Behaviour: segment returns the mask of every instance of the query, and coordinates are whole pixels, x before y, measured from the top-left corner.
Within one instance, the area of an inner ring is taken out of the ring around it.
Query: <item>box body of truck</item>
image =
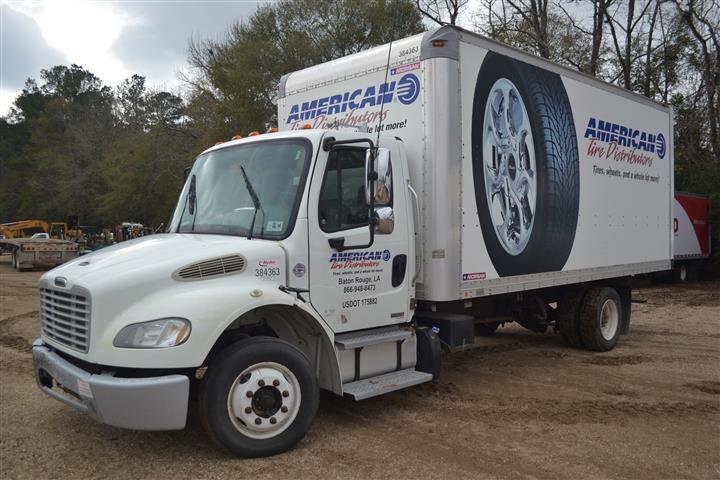
[[[417,287],[417,299],[442,302],[670,269],[672,250],[671,212],[673,199],[672,118],[670,110],[647,99],[468,32],[448,27],[392,43],[389,58],[387,45],[287,75],[281,81],[278,103],[280,129],[358,127],[402,139],[407,153],[411,184],[418,192],[422,212],[417,228],[418,252],[422,265]]]

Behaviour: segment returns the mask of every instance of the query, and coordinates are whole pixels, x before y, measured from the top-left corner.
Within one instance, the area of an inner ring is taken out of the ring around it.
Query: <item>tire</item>
[[[233,454],[244,457],[270,456],[289,450],[303,438],[310,427],[317,412],[319,401],[319,387],[310,362],[300,350],[285,341],[269,337],[250,337],[229,345],[214,357],[200,386],[199,409],[203,425],[211,438]],[[260,425],[255,424],[259,419]]]
[[[597,351],[608,351],[614,348],[618,341],[622,326],[623,315],[621,299],[616,290],[608,287],[590,287],[583,299],[579,317],[580,333],[583,346],[587,349]]]
[[[672,283],[683,283],[692,282],[697,280],[697,273],[696,264],[691,261],[684,261],[680,262],[676,262],[671,273]]]
[[[494,334],[499,327],[500,323],[475,323],[475,336],[490,336]]]
[[[573,288],[564,295],[560,302],[557,314],[557,324],[562,337],[569,346],[582,349],[583,345],[580,334],[579,315],[581,306],[585,292],[585,288]]]
[[[687,266],[685,262],[678,262],[674,267],[672,271],[672,283],[684,283],[688,281],[688,271]]]
[[[479,221],[488,253],[499,277],[562,270],[569,256],[577,227],[579,203],[579,157],[575,127],[570,103],[560,76],[519,61],[489,51],[480,69],[474,95],[472,134],[473,177]],[[505,114],[503,120],[493,121],[493,108]],[[500,98],[508,99],[503,104],[497,103]]]

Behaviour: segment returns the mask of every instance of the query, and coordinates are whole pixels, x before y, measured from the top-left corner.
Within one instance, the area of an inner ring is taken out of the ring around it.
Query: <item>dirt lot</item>
[[[565,348],[559,336],[533,334],[513,325],[502,329],[491,339],[479,339],[481,346],[474,350],[445,356],[441,381],[359,403],[329,395],[323,395],[319,414],[308,436],[291,452],[273,458],[250,460],[232,458],[210,442],[194,417],[185,431],[158,433],[126,431],[103,426],[40,393],[32,376],[30,344],[38,335],[36,282],[42,272],[15,273],[10,267],[8,255],[0,258],[0,475],[4,478],[249,478],[422,478],[566,478],[699,479],[720,478],[720,281],[677,287],[662,286],[637,290],[634,297],[647,302],[634,305],[632,330],[611,353],[599,354]]]

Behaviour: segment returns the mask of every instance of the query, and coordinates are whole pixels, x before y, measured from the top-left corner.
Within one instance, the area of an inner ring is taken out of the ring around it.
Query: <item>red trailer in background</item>
[[[685,281],[694,277],[698,266],[697,261],[710,257],[710,214],[709,197],[702,195],[680,192],[676,192],[674,201],[673,242],[673,273],[676,281]]]

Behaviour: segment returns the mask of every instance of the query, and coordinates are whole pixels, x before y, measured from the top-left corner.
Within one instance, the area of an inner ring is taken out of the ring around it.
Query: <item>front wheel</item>
[[[201,386],[199,407],[204,426],[212,438],[231,452],[242,457],[254,457],[274,455],[288,450],[301,440],[309,429],[316,414],[319,402],[319,389],[317,381],[309,362],[302,352],[287,342],[271,337],[251,337],[230,345],[220,352],[210,364]]]

